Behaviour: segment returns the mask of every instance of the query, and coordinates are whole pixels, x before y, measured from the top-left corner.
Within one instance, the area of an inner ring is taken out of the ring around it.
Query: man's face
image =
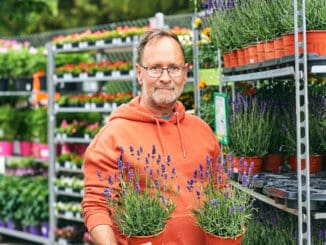
[[[142,94],[145,103],[149,103],[151,107],[158,107],[174,104],[181,94],[185,83],[188,69],[184,61],[183,53],[178,44],[174,39],[167,37],[163,37],[159,39],[151,41],[145,46],[142,59],[140,62],[142,66],[137,65],[138,82],[142,85]],[[167,70],[163,70],[163,73],[156,77],[151,76],[150,72],[142,67],[164,67],[162,68],[173,67],[180,67],[182,68],[178,75],[172,74],[169,75]]]

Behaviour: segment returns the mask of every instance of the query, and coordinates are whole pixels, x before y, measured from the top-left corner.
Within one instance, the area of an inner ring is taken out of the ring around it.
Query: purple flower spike
[[[232,173],[232,169],[228,169],[227,175],[229,179],[230,177],[231,179]]]
[[[120,152],[122,156],[124,153],[124,149],[121,145],[120,148]]]
[[[218,208],[218,201],[216,199],[212,199],[211,198],[210,203],[213,207]]]
[[[145,159],[146,165],[149,165],[149,159],[147,155]]]
[[[194,178],[195,179],[196,179],[198,174],[198,170],[196,169],[195,168],[193,176]]]
[[[164,196],[165,195],[161,195],[162,202],[164,205],[165,207],[167,204],[166,200]]]
[[[157,164],[160,164],[161,160],[161,155],[159,153],[156,161],[157,161]]]
[[[103,195],[109,198],[110,199],[112,199],[113,196],[111,192],[111,188],[110,187],[106,187],[102,193],[102,195]]]
[[[129,180],[131,183],[134,179],[134,170],[133,169],[129,169],[128,176],[129,174]]]
[[[236,209],[235,205],[233,205],[230,210],[230,214],[233,214]]]
[[[225,194],[226,199],[230,198],[229,197],[229,191],[226,191]]]
[[[165,164],[161,164],[161,168],[162,174],[164,173],[166,169]]]
[[[113,180],[111,175],[109,175],[108,180],[109,185],[113,185]]]
[[[171,171],[172,175],[175,176],[176,176],[176,167],[173,167]]]
[[[118,157],[117,161],[119,172],[122,173],[123,171],[123,163],[121,157]]]
[[[245,208],[245,206],[244,205],[240,205],[239,210],[241,212],[243,212]]]
[[[98,176],[100,181],[102,182],[103,180],[102,175],[100,171],[101,170],[97,170],[97,174]]]
[[[132,156],[134,156],[134,150],[133,146],[130,145],[129,147],[131,155]]]
[[[158,189],[159,187],[159,180],[157,179],[155,179],[154,182],[155,187]]]
[[[201,197],[201,194],[199,190],[196,190],[196,196],[199,201]]]
[[[140,191],[140,185],[138,181],[135,185],[135,189],[136,193],[139,193]]]
[[[152,147],[152,155],[155,155],[156,153],[156,146],[154,144]]]
[[[167,155],[167,159],[166,159],[168,167],[169,165],[170,167],[171,160],[171,156],[169,155]]]
[[[246,174],[243,174],[242,177],[242,186],[247,187],[248,187],[248,178]]]

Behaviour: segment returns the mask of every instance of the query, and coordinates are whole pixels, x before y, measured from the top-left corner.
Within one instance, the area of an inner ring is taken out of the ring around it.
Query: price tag
[[[96,42],[96,46],[104,46],[104,40],[97,40]]]
[[[104,78],[104,73],[102,72],[97,72],[96,75],[96,77],[101,78],[101,79]]]
[[[0,174],[5,174],[5,160],[6,158],[2,156],[0,158]]]
[[[88,46],[87,42],[80,42],[79,44],[79,48],[86,48]]]
[[[63,44],[63,49],[71,49],[72,48],[71,43],[67,43]]]
[[[88,78],[88,74],[84,72],[82,73],[80,73],[79,77],[80,75],[80,79],[87,79]]]

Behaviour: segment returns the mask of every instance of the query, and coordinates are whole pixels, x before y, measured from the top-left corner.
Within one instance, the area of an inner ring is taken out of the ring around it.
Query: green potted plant
[[[243,175],[241,180],[242,184],[234,184],[232,180],[233,170],[232,155],[229,154],[226,158],[227,174],[225,174],[224,166],[222,165],[220,159],[217,163],[213,163],[212,158],[207,155],[205,164],[199,164],[198,169],[195,169],[193,177],[187,181],[187,187],[193,199],[193,211],[196,222],[203,231],[205,235],[205,244],[223,244],[223,241],[229,244],[241,244],[242,237],[245,232],[249,222],[253,215],[253,200],[248,192],[241,190],[241,188],[246,188],[250,187],[250,178],[253,166],[248,167]],[[234,239],[234,243],[230,242]]]
[[[258,100],[257,95],[247,95],[238,91],[233,104],[229,106],[230,112],[229,122],[230,142],[228,146],[229,150],[232,151],[235,157],[236,165],[239,165],[239,161],[241,157],[244,157],[244,161],[246,161],[248,165],[253,161],[255,164],[253,172],[260,172],[261,170],[263,158],[268,152],[271,140],[273,126],[276,118],[272,115],[271,110],[264,101]],[[238,170],[242,172],[242,169]]]
[[[309,151],[310,169],[310,173],[316,173],[322,170],[322,155],[326,153],[325,142],[325,115],[323,107],[325,103],[325,99],[321,96],[316,97],[311,90],[311,95],[309,99],[310,100],[309,123]],[[282,135],[285,139],[285,143],[286,151],[288,155],[288,164],[291,169],[295,171],[297,170],[297,147],[296,124],[296,115],[294,101],[291,102],[286,107],[282,107],[283,122],[282,129]],[[304,159],[302,159],[301,168],[304,169],[306,165]]]
[[[32,108],[30,124],[31,122],[31,129],[33,144],[33,155],[44,160],[47,160],[49,156],[48,145],[47,146],[48,136],[48,124],[47,109],[42,107]]]
[[[8,105],[2,105],[4,106],[0,106],[0,155],[5,156],[9,156],[13,154],[13,140],[14,140],[17,128],[17,124],[15,120],[15,110],[12,106]]]
[[[121,234],[127,237],[128,242],[132,243],[136,239],[144,239],[142,243],[150,242],[154,242],[150,239],[163,239],[163,235],[167,220],[170,219],[171,214],[176,207],[174,203],[177,193],[177,188],[174,184],[174,180],[176,176],[175,170],[169,162],[171,159],[168,158],[168,162],[165,161],[160,164],[156,164],[157,157],[155,153],[155,144],[149,158],[145,156],[148,154],[143,153],[142,149],[137,150],[130,146],[130,155],[133,156],[135,163],[144,160],[149,172],[145,174],[142,166],[132,168],[125,161],[127,152],[121,147],[121,154],[117,161],[119,172],[117,178],[113,176],[109,176],[109,182],[105,181],[103,193],[108,198],[108,205],[111,215],[113,221],[117,226]],[[161,168],[161,164],[163,165],[170,178],[166,179],[161,175],[157,175],[157,170]],[[145,183],[145,187],[141,189],[139,182]],[[105,174],[99,172],[100,181],[103,182],[102,174]],[[114,188],[118,185],[122,188],[118,189]],[[148,174],[152,171],[152,175]],[[137,157],[141,160],[136,160]]]

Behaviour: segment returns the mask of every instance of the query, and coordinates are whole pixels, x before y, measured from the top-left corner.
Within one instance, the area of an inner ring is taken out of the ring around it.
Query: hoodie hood
[[[166,155],[166,153],[161,131],[161,124],[166,123],[174,124],[178,129],[180,145],[184,158],[186,155],[186,151],[184,145],[180,124],[185,118],[185,108],[181,102],[177,101],[174,108],[174,112],[172,116],[168,120],[158,117],[154,116],[149,110],[140,105],[141,96],[137,96],[128,103],[120,106],[115,110],[111,114],[109,120],[110,121],[117,119],[124,119],[137,122],[156,124],[157,130],[158,130],[159,140],[162,150],[163,154]]]
[[[111,113],[109,120],[110,121],[119,118],[125,119],[133,121],[146,122],[151,123],[155,123],[154,118],[158,120],[159,122],[163,122],[167,120],[162,118],[156,117],[148,110],[142,106],[140,105],[141,97],[142,96],[137,96],[128,103],[120,106],[115,110]],[[185,109],[181,102],[177,101],[175,105],[174,112],[174,113],[168,121],[172,123],[177,124],[177,118],[179,122],[183,121],[185,117]]]

